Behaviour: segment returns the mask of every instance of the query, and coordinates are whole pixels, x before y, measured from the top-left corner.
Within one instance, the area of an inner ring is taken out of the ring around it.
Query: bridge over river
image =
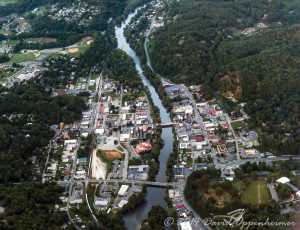
[[[104,182],[113,183],[118,182],[116,183],[121,183],[140,184],[145,184],[150,186],[161,187],[165,187],[170,186],[175,187],[181,185],[185,182],[166,182],[150,181],[132,180],[114,179],[85,179],[87,180],[82,179],[80,180],[74,180],[74,182],[83,182],[96,183],[100,183]],[[57,181],[58,184],[62,184],[61,185],[70,183],[70,181]]]

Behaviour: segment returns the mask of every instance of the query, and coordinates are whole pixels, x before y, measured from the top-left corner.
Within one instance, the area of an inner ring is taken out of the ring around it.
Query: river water
[[[128,44],[124,35],[124,30],[131,20],[137,13],[142,7],[138,7],[133,13],[129,14],[126,20],[122,23],[120,27],[115,27],[115,32],[118,44],[118,48],[122,50],[128,54],[133,60],[137,71],[142,80],[143,84],[148,87],[152,98],[155,105],[159,108],[160,112],[161,122],[170,122],[170,115],[162,104],[162,102],[159,97],[155,89],[146,77],[143,72],[141,66],[140,60],[135,51]],[[146,203],[138,207],[135,211],[125,215],[123,219],[128,230],[136,230],[142,221],[147,218],[149,212],[154,205],[160,205],[167,209],[167,205],[164,199],[166,193],[166,189],[162,188],[152,187],[148,186],[146,199]],[[173,146],[173,137],[172,128],[162,128],[162,138],[164,141],[164,146],[161,150],[160,157],[159,156],[160,166],[159,171],[156,177],[156,181],[165,182],[166,180],[166,171],[167,161],[172,150]]]

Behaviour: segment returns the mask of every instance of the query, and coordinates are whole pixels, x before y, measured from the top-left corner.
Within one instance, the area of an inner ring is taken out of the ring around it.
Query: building
[[[185,221],[187,222],[181,222],[180,225],[180,230],[192,230],[192,229],[191,225],[189,221]]]
[[[123,199],[118,203],[117,207],[118,205],[118,208],[121,208],[128,203],[128,201]]]
[[[296,192],[295,197],[296,199],[300,199],[300,190]]]
[[[119,196],[125,196],[129,188],[129,185],[122,185],[118,193]]]
[[[217,150],[219,155],[222,156],[227,156],[227,152],[228,154],[227,150],[226,145],[222,144],[221,145],[217,145]]]
[[[94,206],[101,207],[107,207],[109,203],[109,200],[107,199],[96,199],[94,202]]]
[[[148,176],[149,166],[147,165],[131,165],[133,166],[129,166],[128,171],[128,178],[132,180],[147,180]]]
[[[147,152],[152,150],[152,145],[150,143],[146,142],[143,142],[138,145],[137,146],[135,149],[136,153],[139,154],[143,152]]]
[[[286,177],[282,177],[276,180],[277,185],[278,184],[285,184],[290,182],[290,179]]]
[[[170,189],[169,188],[168,193],[170,198],[172,199],[180,197],[180,192],[178,190]]]

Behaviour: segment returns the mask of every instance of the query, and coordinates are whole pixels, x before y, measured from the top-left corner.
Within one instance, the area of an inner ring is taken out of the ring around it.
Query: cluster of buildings
[[[131,180],[146,180],[148,179],[149,165],[132,165],[128,167],[128,179]]]
[[[111,210],[119,209],[123,208],[123,206],[127,204],[130,197],[131,196],[135,193],[139,193],[142,191],[142,187],[138,185],[134,185],[122,184],[116,182],[114,183],[101,183],[97,188],[94,197],[94,203],[93,205],[95,209],[100,210],[106,210],[108,214]]]
[[[66,5],[56,4],[52,4],[48,10],[46,11],[48,16],[55,20],[60,20],[62,19],[69,23],[79,22],[78,23],[83,26],[86,25],[91,22],[94,17],[101,12],[101,8],[99,6],[91,4],[78,0],[76,0],[71,4],[67,6]],[[42,14],[41,13],[41,9],[37,8],[36,8],[30,12],[33,14],[38,15]]]
[[[0,17],[0,25],[2,25],[0,28],[0,30],[4,31],[5,33],[3,34],[7,35],[12,33],[15,34],[19,35],[19,34],[27,32],[30,32],[31,28],[31,26],[29,22],[23,17],[18,15],[19,14],[11,14],[9,15],[4,17]]]
[[[278,178],[275,182],[275,188],[279,186],[281,185],[285,185],[292,191],[291,196],[287,201],[296,201],[300,201],[300,191],[298,187],[294,185],[288,177],[283,176],[283,177]],[[277,194],[273,194],[271,190],[271,194],[273,199],[278,201],[278,196]],[[274,189],[275,193],[277,193],[276,189]],[[282,201],[285,202],[287,202],[286,201]]]
[[[42,67],[41,67],[40,63],[36,62],[26,62],[28,63],[23,63],[23,65],[24,67],[11,76],[6,83],[6,87],[10,88],[11,87],[15,84],[13,83],[19,83],[30,80],[30,79],[35,78],[41,75],[44,70],[45,72],[46,68]]]
[[[69,196],[69,200],[70,204],[82,204],[83,202],[84,185],[84,183],[80,182],[75,182],[72,188],[71,195]]]
[[[140,157],[140,153],[149,152],[152,148],[152,146],[148,139],[153,132],[156,125],[152,124],[152,120],[150,114],[149,104],[143,91],[129,88],[128,86],[121,86],[117,81],[113,81],[104,76],[102,79],[100,100],[97,104],[97,114],[95,118],[95,133],[97,137],[98,148],[102,149],[111,150],[115,149],[121,142],[123,146],[126,146],[126,150],[120,146],[118,149],[128,152],[129,158],[134,157]],[[148,169],[146,168],[136,170],[133,168],[129,170],[122,160],[118,169],[119,175],[122,175],[122,169],[128,170],[130,174],[133,178],[138,178],[143,179],[147,178]],[[112,175],[116,175],[116,173],[108,172]],[[112,144],[110,144],[110,140],[114,140]],[[86,125],[88,125],[89,121],[86,121]]]
[[[187,208],[184,201],[182,195],[178,189],[169,189],[168,191],[168,195],[172,202],[173,206],[174,209],[178,218],[179,225],[179,229],[184,230],[191,230],[193,229],[190,221],[193,216],[193,214],[191,210],[189,210],[188,206]]]
[[[75,89],[78,90],[86,90],[88,85],[87,79],[83,78],[79,78],[76,85]]]

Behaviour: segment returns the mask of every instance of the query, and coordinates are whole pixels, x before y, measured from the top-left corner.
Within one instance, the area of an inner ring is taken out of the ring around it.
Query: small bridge
[[[175,123],[173,122],[167,122],[163,123],[160,123],[160,126],[163,128],[171,127],[175,125]]]

